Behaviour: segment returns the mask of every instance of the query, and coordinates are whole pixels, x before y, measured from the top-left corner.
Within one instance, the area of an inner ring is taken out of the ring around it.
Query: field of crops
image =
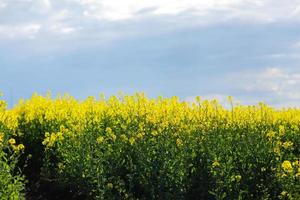
[[[102,95],[99,99],[91,97],[83,101],[78,101],[70,96],[56,97],[33,95],[31,99],[21,102],[12,109],[7,109],[4,101],[0,101],[0,199],[172,199],[213,199],[217,200],[252,199],[272,200],[281,199],[300,199],[300,109],[276,109],[261,103],[254,106],[237,105],[229,98],[230,108],[224,108],[216,101],[207,101],[197,97],[194,103],[181,102],[177,97],[150,99],[141,94],[130,96],[113,96],[106,100]]]

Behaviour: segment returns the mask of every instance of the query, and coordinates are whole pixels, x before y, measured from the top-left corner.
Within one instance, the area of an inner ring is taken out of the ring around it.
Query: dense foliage
[[[6,107],[5,102],[0,100],[0,200],[10,200],[25,199],[23,194],[24,190],[24,179],[20,174],[16,165],[17,165],[18,159],[22,153],[24,149],[24,144],[17,144],[13,136],[10,128],[14,129],[16,127],[6,127],[12,124],[9,120],[8,112],[4,111]]]
[[[91,97],[83,101],[78,101],[69,96],[53,98],[35,95],[29,100],[21,102],[11,110],[2,110],[6,117],[1,119],[1,125],[6,128],[2,132],[8,133],[18,141],[19,145],[5,139],[1,143],[10,145],[11,152],[23,152],[25,144],[25,154],[20,157],[18,165],[29,180],[36,180],[35,173],[41,179],[51,181],[52,185],[72,191],[73,197],[80,196],[89,199],[226,199],[300,199],[300,110],[291,108],[278,110],[261,103],[255,106],[247,106],[235,105],[229,97],[231,108],[225,109],[216,101],[208,101],[197,98],[194,103],[181,102],[175,97],[167,99],[162,98],[150,99],[141,94],[114,97],[105,100],[104,96],[97,100]],[[15,184],[15,193],[22,191],[21,178],[13,175],[8,175],[7,181]],[[0,181],[0,190],[8,192],[9,188],[1,188],[2,184]],[[6,166],[15,166],[10,162],[6,162]],[[32,158],[27,161],[29,154]],[[27,167],[22,167],[26,163]]]

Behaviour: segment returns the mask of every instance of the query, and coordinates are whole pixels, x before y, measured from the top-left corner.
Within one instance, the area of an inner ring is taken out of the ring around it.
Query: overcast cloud
[[[68,92],[78,98],[84,98],[89,95],[97,95],[102,92],[109,95],[122,91],[128,93],[143,91],[151,97],[176,95],[185,100],[189,100],[198,95],[208,98],[226,99],[231,94],[243,103],[254,103],[261,101],[277,106],[300,106],[300,27],[300,2],[296,0],[210,0],[155,0],[151,1],[139,0],[126,0],[122,1],[110,0],[0,0],[0,88],[10,105],[15,104],[19,98],[28,98],[35,91],[43,94],[49,90],[55,93]]]

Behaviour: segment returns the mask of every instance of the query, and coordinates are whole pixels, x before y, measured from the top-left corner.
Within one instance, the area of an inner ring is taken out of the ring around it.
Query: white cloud
[[[50,30],[54,33],[59,34],[69,34],[79,29],[77,29],[73,27],[69,27],[62,24],[54,24],[50,26],[49,29]]]
[[[296,0],[290,0],[283,2],[275,2],[271,0],[209,0],[211,1],[203,0],[163,0],[165,1],[157,0],[148,1],[144,0],[128,0],[124,1],[110,0],[104,0],[100,1],[96,0],[76,0],[84,9],[85,16],[92,17],[103,20],[122,20],[136,17],[136,14],[143,10],[153,8],[146,14],[159,15],[175,15],[186,12],[185,14],[190,13],[196,16],[201,16],[205,15],[239,19],[245,19],[250,21],[267,22],[282,20],[289,18],[294,18],[289,14],[295,12],[295,6],[298,5]]]
[[[62,21],[72,17],[72,16],[71,12],[67,9],[62,9],[64,10],[59,10],[61,11],[57,12],[49,17],[49,20],[54,21]]]
[[[279,53],[267,55],[266,57],[270,58],[279,59],[300,59],[300,52],[294,52],[290,53]]]
[[[91,30],[96,34],[103,31],[121,31],[111,24],[117,23],[137,21],[152,18],[173,25],[173,27],[183,27],[187,24],[192,25],[203,25],[235,20],[247,23],[266,23],[290,20],[298,20],[296,16],[291,16],[290,13],[298,13],[296,6],[300,7],[296,0],[279,1],[265,0],[191,0],[154,0],[150,1],[142,0],[126,0],[122,1],[112,0],[62,0],[58,2],[53,0],[0,0],[0,9],[4,10],[0,14],[2,31],[7,32],[11,30],[11,26],[16,26],[23,27],[29,24],[40,24],[43,28],[43,37],[47,37],[47,33],[52,33],[65,35],[65,33],[74,33],[79,30]],[[81,34],[91,34],[91,32],[83,32]],[[161,27],[169,27],[162,24]],[[14,38],[19,34],[14,34]],[[59,27],[63,28],[58,31]],[[7,30],[4,30],[6,26]]]
[[[6,3],[4,2],[0,2],[0,9],[2,9],[6,7]]]
[[[240,89],[244,90],[244,101],[247,102],[247,93],[251,94],[253,99],[254,95],[256,100],[257,101],[264,101],[272,105],[277,106],[300,106],[300,94],[299,90],[300,84],[300,72],[299,70],[277,67],[271,67],[258,71],[245,71],[231,74],[229,78],[237,80]]]
[[[224,88],[223,92],[199,94],[202,100],[210,100],[217,99],[219,103],[220,103],[227,108],[230,108],[230,105],[228,101],[228,95],[232,95],[234,104],[251,105],[257,104],[259,102],[264,102],[270,105],[278,108],[283,107],[300,107],[300,94],[299,90],[300,86],[300,69],[285,68],[279,67],[268,67],[261,70],[253,70],[241,71],[233,73],[228,74],[227,79],[230,83],[228,88]],[[188,102],[195,102],[196,96],[187,96],[184,100]],[[230,91],[234,93],[230,94]]]
[[[51,0],[34,0],[32,1],[31,2],[31,11],[34,12],[41,13],[46,12],[51,10],[52,6],[51,2],[49,1]]]
[[[225,18],[229,16],[231,17],[244,18],[259,16],[257,19],[262,17],[265,18],[268,12],[260,12],[261,7],[265,5],[264,1],[256,0],[257,1],[239,0],[212,0],[208,1],[204,0],[163,0],[165,1],[157,0],[148,1],[144,0],[125,0],[127,1],[107,0],[100,1],[94,0],[77,0],[77,2],[83,6],[84,10],[83,14],[87,17],[92,17],[101,20],[113,20],[111,21],[130,19],[136,17],[139,12],[150,8],[151,12],[147,12],[147,15],[177,15],[185,12],[186,15],[191,14],[197,16],[210,15],[212,16],[222,14],[226,14]],[[264,21],[266,19],[259,19]]]
[[[300,48],[300,42],[297,42],[293,44],[293,47],[298,48]]]
[[[0,37],[5,38],[25,38],[34,39],[36,35],[40,31],[41,27],[41,25],[37,24],[28,24],[24,25],[4,25],[0,25]]]
[[[291,17],[298,16],[299,16],[300,12],[300,5],[297,6],[296,5],[293,11],[292,11],[290,15]]]
[[[272,68],[268,68],[264,70],[261,74],[257,75],[259,78],[259,79],[263,80],[274,79],[284,79],[289,78],[289,74],[285,73],[282,69],[274,67]]]
[[[257,73],[250,73],[243,76],[249,76],[254,81],[251,83],[246,83],[247,87],[245,88],[249,91],[253,91],[258,90],[268,92],[272,92],[278,95],[282,94],[287,85],[287,81],[290,81],[291,75],[279,68],[274,67],[272,68],[268,68],[264,70]],[[292,80],[294,81],[298,82],[298,80]]]

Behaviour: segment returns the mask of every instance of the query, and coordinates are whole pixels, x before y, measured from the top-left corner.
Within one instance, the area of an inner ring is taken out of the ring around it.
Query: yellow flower
[[[158,132],[154,130],[155,131],[153,131],[150,133],[154,136],[158,135]]]
[[[293,162],[293,166],[299,166],[300,168],[300,161],[298,160],[297,160]]]
[[[112,133],[112,129],[109,127],[106,128],[106,133],[111,134]]]
[[[293,146],[293,142],[289,141],[288,141],[286,142],[285,142],[282,144],[283,148],[287,149],[292,147]]]
[[[62,163],[60,161],[57,165],[59,173],[62,173],[65,167],[66,166]]]
[[[215,161],[212,163],[212,167],[216,167],[220,166],[220,163],[218,161]]]
[[[281,176],[281,178],[283,178],[287,177],[287,174],[283,173]]]
[[[182,140],[178,138],[176,141],[176,145],[179,147],[183,146],[183,144]]]
[[[273,131],[269,131],[266,135],[266,136],[269,140],[273,138],[275,136],[275,132]]]
[[[126,130],[127,126],[125,124],[121,124],[121,128],[124,130]]]
[[[282,191],[280,195],[283,196],[287,196],[288,194],[288,192],[286,191]]]
[[[0,133],[0,144],[3,142],[4,138],[4,134],[2,133]]]
[[[233,97],[232,96],[228,96],[227,99],[229,103],[232,103],[233,101]]]
[[[25,148],[26,147],[22,144],[20,144],[17,146],[17,150],[20,151],[24,150]]]
[[[283,162],[281,166],[282,166],[283,170],[289,173],[292,173],[293,172],[293,168],[291,162],[286,160],[286,161]]]
[[[122,134],[121,133],[120,138],[122,141],[127,141],[128,139],[126,135],[124,134]]]
[[[109,127],[108,126],[105,130],[105,131],[107,135],[111,140],[115,141],[117,137],[113,132],[113,130]]]
[[[96,139],[96,140],[98,144],[100,144],[104,141],[104,137],[100,136]]]
[[[142,139],[144,135],[143,133],[138,133],[137,136],[137,138]]]
[[[285,127],[282,125],[280,125],[279,128],[279,135],[281,136],[285,134]]]
[[[241,179],[242,178],[241,175],[236,175],[235,178],[235,180],[239,182]]]
[[[110,134],[111,139],[114,141],[116,140],[116,135],[112,133],[113,134]]]
[[[15,139],[12,138],[8,140],[8,144],[12,145],[16,144],[16,143]]]
[[[48,147],[53,147],[56,142],[56,141],[63,140],[63,134],[60,132],[56,132],[58,133],[45,133],[45,138],[43,142],[42,143],[42,144],[47,146]]]
[[[273,152],[279,155],[280,153],[280,148],[277,146],[276,146],[273,151],[275,151]]]
[[[132,137],[129,139],[129,143],[132,145],[135,143],[135,139]]]
[[[201,102],[201,97],[200,96],[196,96],[195,99],[196,102],[199,103]]]
[[[111,189],[113,188],[113,184],[112,183],[108,183],[107,186],[110,190]]]

